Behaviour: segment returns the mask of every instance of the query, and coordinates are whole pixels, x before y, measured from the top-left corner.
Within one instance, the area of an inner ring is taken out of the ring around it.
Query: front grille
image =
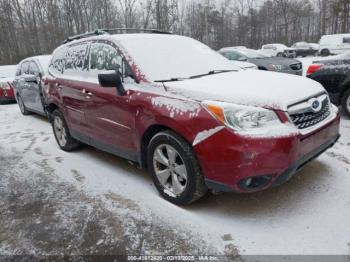
[[[293,70],[301,70],[302,68],[302,64],[301,63],[298,63],[290,65],[290,68]]]
[[[329,99],[328,101],[328,98],[323,101],[321,110],[318,112],[312,112],[312,111],[296,114],[294,114],[290,115],[292,121],[298,129],[305,129],[316,125],[324,120],[329,117],[331,113]]]

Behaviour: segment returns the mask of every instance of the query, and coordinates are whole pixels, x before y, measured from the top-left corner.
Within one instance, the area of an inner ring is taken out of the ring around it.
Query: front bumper
[[[300,134],[287,137],[273,138],[252,138],[242,137],[235,134],[227,128],[209,138],[195,147],[195,151],[199,161],[208,187],[216,191],[245,193],[263,190],[275,186],[281,185],[287,181],[304,166],[334,145],[339,138],[340,115],[338,114],[333,120],[324,126],[310,134],[304,135]],[[253,188],[244,187],[245,180],[250,179],[255,179],[266,178],[261,185]]]

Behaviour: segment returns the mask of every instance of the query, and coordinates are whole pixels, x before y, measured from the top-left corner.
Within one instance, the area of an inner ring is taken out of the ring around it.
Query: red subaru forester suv
[[[323,87],[316,82],[305,78],[278,73],[253,70],[240,70],[228,60],[205,45],[191,38],[154,31],[148,33],[112,34],[112,30],[98,31],[73,37],[54,51],[49,70],[50,76],[45,79],[47,108],[58,145],[65,151],[70,151],[84,143],[135,162],[149,170],[156,187],[164,198],[176,204],[188,204],[200,198],[210,190],[216,191],[245,193],[258,191],[284,183],[305,165],[329,148],[338,140],[340,119],[338,109],[330,103],[328,96]]]

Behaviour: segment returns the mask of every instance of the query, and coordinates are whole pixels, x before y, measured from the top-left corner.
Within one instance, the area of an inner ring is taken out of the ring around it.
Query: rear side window
[[[70,46],[67,51],[65,56],[66,58],[64,72],[64,74],[73,74],[73,75],[80,72],[87,71],[88,46],[87,42],[82,44],[74,45],[75,46]]]
[[[101,43],[94,43],[91,45],[90,54],[90,64],[89,68],[90,74],[94,75],[98,75],[102,71],[110,71],[110,70],[122,72],[122,67],[123,61],[122,57],[116,49],[112,46],[107,44]]]
[[[58,48],[54,53],[51,62],[49,66],[49,71],[55,74],[63,74],[65,66],[66,57],[65,57],[67,49],[65,48]]]

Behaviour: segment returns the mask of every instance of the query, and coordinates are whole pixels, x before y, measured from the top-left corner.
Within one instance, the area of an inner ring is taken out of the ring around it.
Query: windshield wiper
[[[179,78],[172,78],[165,80],[157,80],[153,82],[167,82],[182,81],[187,79],[189,78],[183,78],[177,77]]]
[[[206,76],[211,75],[222,73],[233,72],[237,72],[237,70],[214,70],[210,71],[208,73],[199,75],[191,76],[190,79],[193,79],[202,77]]]
[[[237,70],[212,70],[205,74],[195,75],[188,78],[180,77],[176,78],[172,78],[165,80],[157,80],[153,82],[166,82],[181,81],[191,79],[199,78],[204,76],[217,74],[221,73],[232,72],[237,72]]]

